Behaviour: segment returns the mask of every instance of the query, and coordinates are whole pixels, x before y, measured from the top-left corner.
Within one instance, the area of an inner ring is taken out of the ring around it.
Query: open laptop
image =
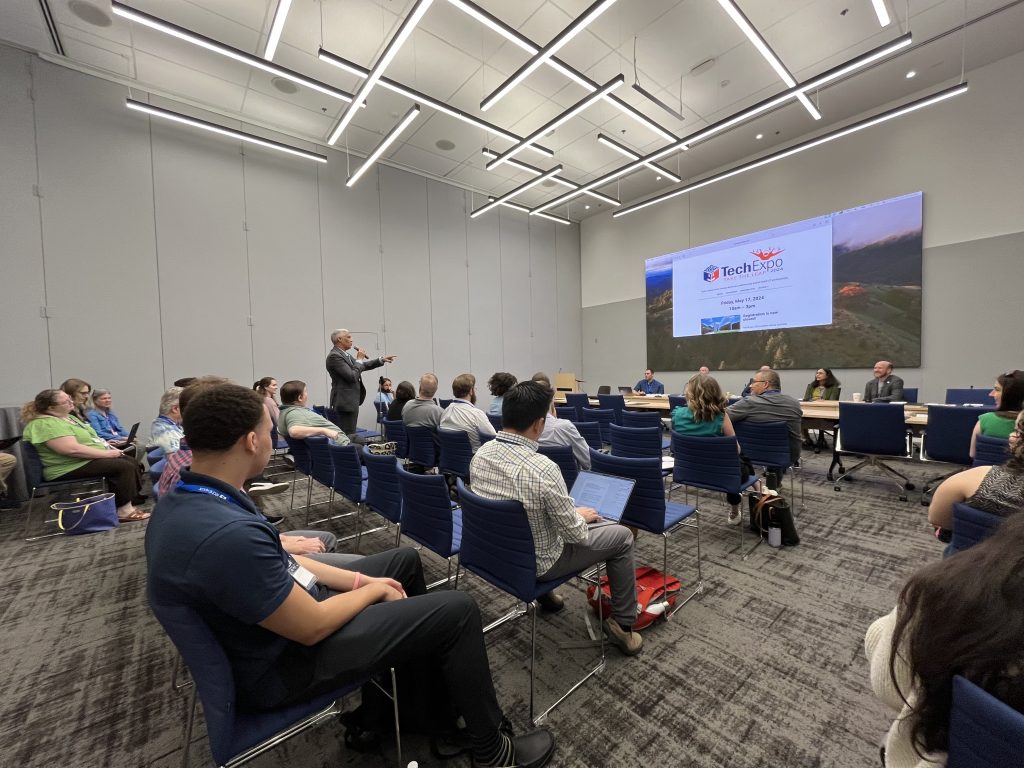
[[[633,394],[633,389],[628,386],[619,386],[618,389],[619,393],[625,395],[629,395]]]
[[[115,442],[122,442],[126,445],[130,445],[135,439],[140,424],[141,423],[137,422],[131,427],[130,431],[126,437],[117,439]]]
[[[580,471],[569,494],[577,506],[594,508],[603,519],[615,522],[620,521],[635,485],[635,480],[589,471]]]

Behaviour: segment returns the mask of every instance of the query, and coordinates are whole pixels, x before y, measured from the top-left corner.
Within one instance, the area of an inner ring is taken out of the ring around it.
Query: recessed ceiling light
[[[451,140],[445,139],[440,139],[435,142],[435,146],[439,149],[445,151],[449,151],[455,148],[456,145]]]
[[[723,79],[720,83],[720,87],[723,88],[727,87],[731,82],[729,79]]]
[[[549,179],[541,183],[541,186],[546,187],[552,187],[556,185],[556,181]]]
[[[906,73],[905,78],[910,79],[916,76],[916,72],[915,70],[911,70]]]
[[[763,134],[762,133],[758,133],[755,137],[756,140],[760,140],[763,138]]]
[[[271,84],[279,91],[286,94],[295,94],[298,90],[298,85],[297,85],[291,81],[281,77],[275,77],[271,79]]]
[[[85,22],[95,26],[108,27],[112,26],[112,20],[110,16],[95,4],[86,0],[70,0],[68,6],[72,13],[80,19]]]
[[[591,206],[588,204],[584,206],[585,210],[589,210]]]
[[[657,182],[658,181],[662,180],[662,175],[661,177],[660,175],[656,177]]]

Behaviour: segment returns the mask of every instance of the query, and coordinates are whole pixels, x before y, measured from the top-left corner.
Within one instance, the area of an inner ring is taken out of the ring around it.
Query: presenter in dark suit
[[[890,361],[878,361],[873,368],[874,378],[866,384],[863,398],[864,402],[898,402],[904,400],[903,393],[904,383],[901,378],[893,374],[893,367]]]
[[[351,333],[346,329],[339,329],[332,332],[331,339],[333,346],[326,359],[326,368],[331,378],[332,384],[330,396],[330,405],[338,413],[341,430],[350,435],[356,432],[359,407],[365,395],[365,389],[362,384],[361,376],[364,371],[376,368],[395,359],[394,355],[368,359],[363,351],[356,347],[357,359],[353,358],[348,351],[354,347]]]

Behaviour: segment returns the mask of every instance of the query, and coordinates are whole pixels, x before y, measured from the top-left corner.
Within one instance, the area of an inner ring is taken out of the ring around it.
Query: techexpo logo
[[[703,280],[706,282],[713,282],[719,279],[720,275],[720,270],[718,266],[710,265],[703,271]]]
[[[762,261],[767,261],[784,252],[784,249],[772,249],[764,250],[758,249],[751,252],[751,254],[755,256]]]

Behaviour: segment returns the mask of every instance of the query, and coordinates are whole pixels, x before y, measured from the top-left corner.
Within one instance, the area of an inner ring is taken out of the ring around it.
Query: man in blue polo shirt
[[[653,370],[648,368],[644,373],[644,378],[637,382],[633,389],[635,392],[646,395],[655,394],[665,394],[664,385],[655,379]]]
[[[191,607],[204,619],[222,646],[232,666],[240,709],[274,709],[317,697],[353,679],[394,667],[401,678],[411,682],[435,674],[439,684],[430,694],[442,712],[446,703],[463,719],[475,766],[544,766],[550,759],[555,746],[551,732],[540,728],[517,737],[510,736],[497,703],[483,641],[479,611],[473,599],[461,591],[426,594],[420,556],[412,549],[393,550],[357,560],[344,569],[283,551],[277,530],[267,522],[241,488],[246,479],[262,472],[272,450],[270,417],[258,393],[235,384],[220,384],[195,395],[184,412],[184,433],[193,453],[191,471],[183,471],[178,487],[159,501],[146,534],[149,600],[155,604]]]

